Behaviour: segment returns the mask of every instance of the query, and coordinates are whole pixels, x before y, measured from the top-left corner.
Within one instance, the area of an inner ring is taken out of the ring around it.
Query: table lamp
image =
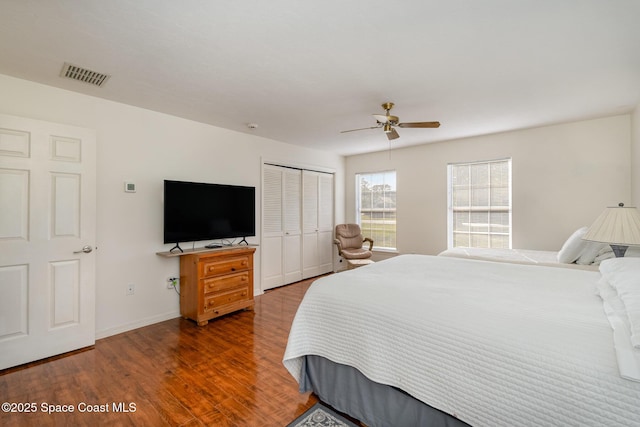
[[[623,257],[629,245],[640,245],[640,212],[634,207],[625,207],[622,202],[616,207],[607,207],[595,221],[581,239],[585,240],[606,243],[610,245],[616,257]]]

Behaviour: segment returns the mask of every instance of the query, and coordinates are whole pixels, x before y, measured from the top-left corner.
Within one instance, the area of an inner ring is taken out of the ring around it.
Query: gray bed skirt
[[[303,362],[303,369],[305,373],[300,382],[300,392],[313,391],[321,400],[334,408],[355,418],[371,427],[461,427],[469,425],[418,400],[396,388],[371,381],[356,369],[349,366],[335,363],[323,357],[308,355]]]

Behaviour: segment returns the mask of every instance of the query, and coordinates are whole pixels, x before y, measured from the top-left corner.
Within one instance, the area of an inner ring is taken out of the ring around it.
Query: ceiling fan
[[[395,127],[406,128],[437,128],[441,125],[438,121],[424,122],[399,123],[399,118],[396,116],[390,115],[390,111],[395,104],[391,102],[382,103],[382,107],[385,111],[385,115],[373,114],[373,115],[377,122],[376,126],[364,128],[342,131],[339,133],[344,133],[363,130],[372,129],[383,128],[384,131],[388,139],[391,140],[399,138],[399,135],[395,129]]]

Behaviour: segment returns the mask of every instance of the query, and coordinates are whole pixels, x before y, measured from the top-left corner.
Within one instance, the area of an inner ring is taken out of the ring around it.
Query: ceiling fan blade
[[[364,128],[355,129],[340,131],[340,133],[345,133],[357,131],[373,129],[377,129],[381,127],[381,125],[377,126],[376,126]]]
[[[396,126],[403,128],[437,128],[440,126],[440,122],[436,121],[431,121],[433,122],[424,122],[404,123],[400,123]]]
[[[399,135],[395,129],[391,129],[391,131],[386,133],[388,140],[393,140],[399,138]]]

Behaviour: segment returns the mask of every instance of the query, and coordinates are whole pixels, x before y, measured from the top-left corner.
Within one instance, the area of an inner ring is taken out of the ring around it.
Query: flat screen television
[[[175,243],[178,249],[177,244],[181,242],[222,239],[255,236],[255,187],[165,180],[164,185],[164,244]]]

